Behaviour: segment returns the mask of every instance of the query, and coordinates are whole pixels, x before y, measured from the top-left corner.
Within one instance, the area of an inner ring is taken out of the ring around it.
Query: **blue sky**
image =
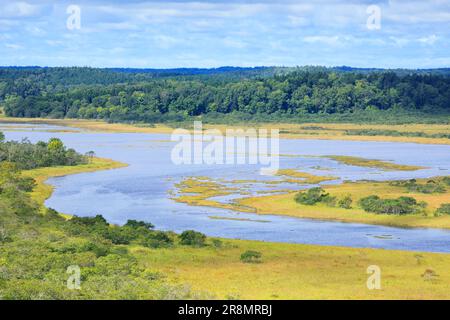
[[[0,65],[81,66],[108,67],[139,67],[160,68],[183,67],[254,66],[287,66],[308,65],[404,68],[450,67],[450,0],[428,0],[356,1],[320,0],[316,1],[288,0],[269,1],[265,0],[155,1],[119,1],[89,0],[54,1],[46,0],[22,1],[0,0]],[[67,29],[68,5],[77,5],[81,10],[81,29]],[[380,29],[368,28],[367,22],[373,11],[367,12],[370,5],[376,5],[380,10]]]

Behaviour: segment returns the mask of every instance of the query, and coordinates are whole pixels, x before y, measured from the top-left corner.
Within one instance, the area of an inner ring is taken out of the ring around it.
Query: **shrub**
[[[443,214],[450,214],[450,203],[444,203],[446,204],[442,204],[436,211],[436,212],[438,215]]]
[[[159,248],[171,246],[173,244],[173,240],[164,232],[160,231],[157,231],[153,232],[140,243],[144,246],[152,248]]]
[[[213,239],[212,242],[213,246],[216,248],[222,248],[223,246],[223,242],[221,240],[217,239]]]
[[[352,208],[351,206],[353,201],[350,195],[346,195],[345,197],[339,200],[338,205],[341,208],[347,209],[351,209]]]
[[[360,199],[359,204],[364,211],[380,214],[399,214],[397,215],[416,213],[423,209],[427,204],[423,202],[419,203],[413,198],[411,197],[400,197],[396,199],[382,199],[376,195],[373,195]]]
[[[429,194],[436,193],[442,193],[446,192],[446,190],[444,186],[438,182],[431,180],[428,181],[424,184],[418,184],[416,180],[417,179],[409,179],[411,180],[403,181],[394,181],[389,184],[393,186],[405,187],[409,192],[413,192]],[[446,183],[444,177],[443,182]]]
[[[261,263],[261,259],[262,255],[260,252],[251,250],[248,250],[241,254],[240,259],[243,263]]]
[[[86,226],[107,226],[109,225],[104,217],[100,215],[96,215],[95,217],[83,217],[73,216],[69,221],[74,224],[78,224]]]
[[[450,177],[444,177],[442,180],[444,184],[447,184],[445,185],[450,186]]]
[[[125,227],[138,228],[142,227],[148,229],[154,229],[155,226],[151,223],[140,221],[132,220],[128,220],[126,224],[124,225]]]
[[[334,206],[335,204],[336,199],[327,193],[320,187],[316,187],[314,188],[308,189],[307,191],[303,191],[298,193],[295,197],[295,201],[298,203],[306,205],[314,205],[321,202],[329,205]]]
[[[180,239],[180,243],[183,245],[188,245],[198,247],[204,246],[205,244],[206,239],[206,235],[202,234],[202,233],[194,231],[195,230],[187,230],[182,233],[179,237]]]
[[[96,257],[100,257],[108,255],[110,251],[110,247],[109,247],[105,245],[99,244],[93,242],[89,242],[82,246],[82,251],[89,251],[93,252],[96,256]]]

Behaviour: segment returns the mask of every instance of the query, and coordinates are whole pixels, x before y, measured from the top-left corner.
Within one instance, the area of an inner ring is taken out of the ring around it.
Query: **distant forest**
[[[414,70],[397,70],[308,67],[290,68],[274,67],[241,68],[227,67],[212,69],[112,69],[78,68],[0,67],[0,105],[7,116],[23,117],[102,119],[111,122],[139,122],[154,123],[186,120],[193,116],[202,116],[209,119],[229,119],[296,120],[330,116],[342,116],[347,119],[358,118],[351,116],[363,114],[382,119],[383,113],[410,114],[429,116],[434,115],[448,120],[450,113],[450,69]]]

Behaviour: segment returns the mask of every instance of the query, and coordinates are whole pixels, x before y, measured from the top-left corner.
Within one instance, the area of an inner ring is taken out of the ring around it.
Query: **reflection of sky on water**
[[[174,184],[184,178],[191,176],[205,176],[221,180],[273,180],[274,178],[259,175],[260,166],[254,165],[173,165],[170,159],[172,145],[167,135],[156,134],[94,133],[59,133],[40,131],[38,125],[32,131],[5,131],[7,139],[19,140],[26,136],[33,142],[59,137],[70,147],[82,152],[94,150],[98,156],[110,158],[130,164],[127,168],[55,178],[49,181],[56,186],[55,194],[47,201],[47,205],[63,212],[86,216],[102,214],[112,223],[124,223],[128,218],[150,221],[161,229],[179,231],[195,229],[212,236],[247,239],[300,243],[429,251],[450,252],[450,232],[440,230],[388,228],[388,227],[297,219],[288,217],[242,214],[214,208],[194,207],[172,201],[168,195]],[[280,154],[300,155],[296,157],[281,157],[281,168],[293,168],[314,174],[336,176],[343,180],[376,180],[418,178],[450,174],[450,145],[424,145],[404,143],[312,140],[280,140]],[[418,165],[430,167],[419,171],[391,171],[343,165],[333,160],[309,156],[345,155],[384,160],[391,160],[399,164]],[[256,183],[245,183],[245,191],[255,194],[262,190],[287,189],[301,189],[305,186],[286,184],[271,185]],[[209,216],[218,216],[269,220],[271,223],[210,219]],[[223,200],[232,200],[235,196],[225,196]],[[0,130],[6,126],[0,123]],[[46,131],[49,126],[42,126]]]

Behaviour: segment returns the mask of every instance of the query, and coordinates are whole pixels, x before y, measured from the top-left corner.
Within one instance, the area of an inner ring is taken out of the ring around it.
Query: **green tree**
[[[203,233],[197,232],[193,230],[189,230],[182,232],[179,236],[181,245],[187,245],[196,247],[200,247],[204,246],[206,241],[206,237]]]

